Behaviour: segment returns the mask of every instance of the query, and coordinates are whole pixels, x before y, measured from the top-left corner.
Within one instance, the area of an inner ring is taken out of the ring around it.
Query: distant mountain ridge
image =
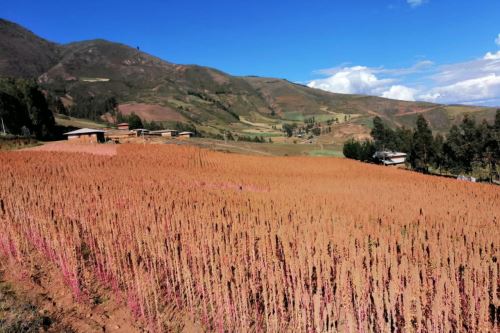
[[[424,113],[434,130],[443,131],[448,130],[452,123],[457,123],[466,112],[474,113],[479,118],[493,119],[494,109],[485,107],[449,106],[419,102],[405,102],[370,96],[337,94],[311,88],[281,79],[254,77],[236,77],[212,68],[194,65],[180,65],[171,63],[122,44],[101,40],[82,41],[62,45],[51,42],[39,37],[17,24],[0,19],[0,77],[36,77],[45,88],[58,94],[68,104],[78,95],[100,95],[115,96],[125,111],[137,109],[137,113],[144,112],[151,119],[157,118],[163,121],[183,119],[216,133],[226,129],[251,132],[257,126],[261,132],[265,126],[282,122],[299,122],[313,116],[317,119],[339,118],[358,125],[369,126],[373,117],[379,114],[390,126],[403,125],[412,127],[417,114]],[[149,115],[147,110],[156,110]]]

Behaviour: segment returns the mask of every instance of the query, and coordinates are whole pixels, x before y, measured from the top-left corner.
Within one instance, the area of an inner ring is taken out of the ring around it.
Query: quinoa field
[[[175,312],[192,319],[207,332],[500,332],[500,187],[428,176],[407,171],[334,158],[288,157],[262,157],[220,153],[188,146],[160,145],[119,145],[115,154],[101,155],[59,151],[30,151],[0,152],[0,262],[9,262],[29,277],[36,257],[37,264],[55,267],[76,302],[84,304],[95,298],[96,285],[104,286],[149,333],[175,331]]]

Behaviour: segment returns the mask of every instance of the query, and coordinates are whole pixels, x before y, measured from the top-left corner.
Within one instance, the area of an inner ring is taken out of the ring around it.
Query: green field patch
[[[258,136],[265,137],[279,137],[283,136],[283,133],[273,132],[260,132],[252,130],[243,130],[241,134],[242,135],[254,137]]]
[[[321,113],[323,114],[313,114],[305,115],[299,112],[284,112],[284,120],[294,121],[299,122],[303,122],[314,117],[315,122],[319,122],[323,123],[329,120],[336,122],[336,119],[338,119],[338,122],[341,123],[345,122],[347,116],[347,121],[352,120],[360,116],[357,114],[353,114],[337,113],[331,112],[327,114]]]
[[[336,157],[344,157],[343,153],[341,151],[333,150],[313,150],[309,151],[309,153],[310,156],[317,156]]]
[[[355,125],[356,124],[360,125],[365,126],[371,129],[373,128],[373,118],[371,117],[359,117],[361,118],[357,118],[352,121]]]
[[[169,99],[167,100],[168,104],[169,104],[177,108],[181,107],[185,107],[186,108],[192,106],[192,105],[183,101],[182,101],[175,99]]]
[[[294,121],[298,121],[303,122],[304,120],[305,119],[303,114],[299,112],[284,112],[283,117],[286,120]]]

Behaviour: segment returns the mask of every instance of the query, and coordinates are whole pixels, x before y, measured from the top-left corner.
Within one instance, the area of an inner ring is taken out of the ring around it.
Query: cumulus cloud
[[[485,104],[495,106],[500,104],[500,51],[494,53],[488,52],[481,58],[465,62],[443,65],[436,65],[429,61],[421,61],[407,68],[391,69],[380,67],[352,66],[337,67],[316,72],[326,76],[309,82],[307,86],[333,92],[351,94],[365,94],[400,100],[413,101],[417,100],[441,103]]]
[[[496,60],[500,59],[500,51],[499,51],[495,53],[489,52],[487,52],[483,58],[485,60]]]
[[[500,32],[495,40],[495,43],[499,46],[500,46]]]
[[[407,3],[413,8],[415,8],[422,5],[425,1],[423,0],[407,0]]]
[[[350,94],[362,94],[377,95],[383,92],[385,88],[392,80],[390,79],[379,79],[374,73],[373,69],[363,66],[354,66],[352,67],[346,67],[328,70],[331,76],[325,78],[311,81],[308,85],[309,87],[316,88],[332,92]]]
[[[410,101],[415,101],[415,94],[418,90],[401,85],[394,85],[389,88],[390,89],[382,93],[382,97],[399,100]]]
[[[315,88],[337,93],[346,94],[355,94],[374,95],[389,98],[410,101],[415,101],[414,95],[417,90],[401,85],[393,85],[395,78],[381,78],[377,75],[380,73],[386,74],[391,73],[399,73],[403,70],[388,70],[380,68],[372,68],[364,66],[354,66],[352,67],[344,67],[320,71],[321,73],[330,74],[327,78],[314,80],[309,82],[308,87]],[[413,69],[407,69],[412,71]]]

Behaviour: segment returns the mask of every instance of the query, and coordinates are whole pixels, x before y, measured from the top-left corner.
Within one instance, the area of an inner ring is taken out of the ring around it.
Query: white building
[[[407,154],[402,152],[386,151],[377,151],[373,156],[374,159],[385,165],[391,165],[404,164],[406,160],[407,156]]]

